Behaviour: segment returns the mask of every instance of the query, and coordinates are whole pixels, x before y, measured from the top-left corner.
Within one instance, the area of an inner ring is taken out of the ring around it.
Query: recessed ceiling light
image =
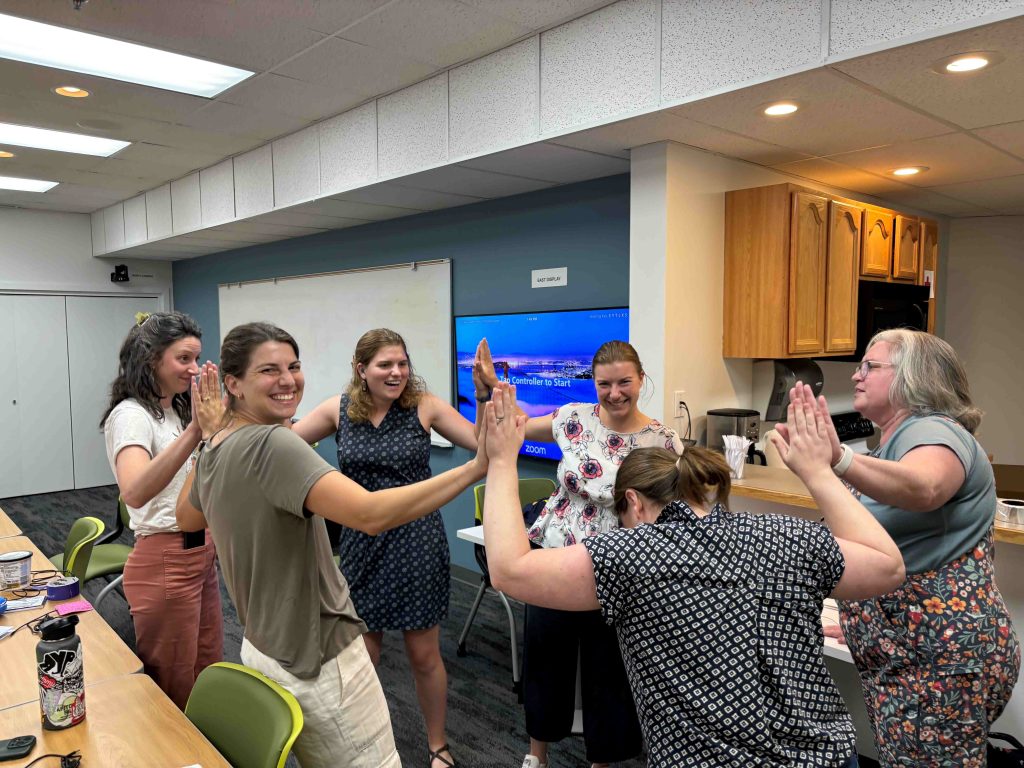
[[[0,57],[70,71],[94,75],[211,98],[254,74],[253,72],[148,47],[7,15],[0,13]]]
[[[73,86],[62,86],[54,89],[54,92],[59,95],[71,98],[84,98],[90,96],[90,91]]]
[[[891,171],[892,175],[899,176],[912,176],[929,170],[929,168],[925,166],[907,166],[894,169]]]
[[[989,51],[976,51],[960,53],[945,57],[931,66],[931,70],[939,74],[950,75],[964,74],[978,71],[995,65],[1003,61],[1003,56],[997,52]]]
[[[789,115],[798,111],[799,107],[796,103],[787,101],[775,103],[768,106],[763,110],[764,114],[775,117]]]
[[[57,185],[60,182],[0,176],[0,189],[34,192],[45,192]]]
[[[129,145],[129,142],[65,132],[4,123],[0,123],[0,144],[4,144],[105,157],[111,155]]]
[[[0,150],[0,159],[6,159],[14,157],[14,153],[8,151]]]

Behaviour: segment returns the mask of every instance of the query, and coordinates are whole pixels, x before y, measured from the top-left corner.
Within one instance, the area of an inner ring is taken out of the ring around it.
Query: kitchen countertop
[[[802,482],[795,474],[786,468],[755,465],[747,464],[744,470],[744,478],[740,480],[733,480],[731,495],[750,498],[809,509],[818,509],[817,505]],[[995,529],[995,540],[1015,544],[1024,544],[1024,525],[1016,525],[996,520]]]

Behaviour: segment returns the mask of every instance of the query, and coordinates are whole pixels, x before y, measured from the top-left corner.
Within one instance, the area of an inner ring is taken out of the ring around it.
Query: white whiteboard
[[[351,360],[358,338],[369,329],[387,327],[404,336],[414,371],[425,380],[430,391],[445,401],[451,403],[451,284],[450,261],[440,260],[423,263],[398,265],[273,280],[223,284],[219,286],[219,311],[221,340],[236,325],[257,321],[271,322],[292,334],[298,343],[305,377],[305,391],[296,416],[302,417],[327,398],[343,392],[351,377]],[[431,443],[442,446],[452,445],[434,432]]]

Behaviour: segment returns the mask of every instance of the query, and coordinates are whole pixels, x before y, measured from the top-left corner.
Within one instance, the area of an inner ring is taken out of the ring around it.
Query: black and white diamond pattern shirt
[[[820,614],[823,599],[835,588],[844,570],[844,559],[836,540],[824,525],[786,516],[733,514],[718,506],[701,519],[683,502],[674,502],[664,509],[656,524],[617,530],[584,540],[594,566],[598,597],[606,621],[615,627],[649,751],[649,768],[744,766],[842,766],[854,754],[854,725],[823,661]]]

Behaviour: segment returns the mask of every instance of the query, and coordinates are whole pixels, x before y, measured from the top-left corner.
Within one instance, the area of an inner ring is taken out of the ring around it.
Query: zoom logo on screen
[[[523,447],[523,452],[528,454],[539,455],[543,456],[547,454],[547,450],[543,446],[526,443]]]

